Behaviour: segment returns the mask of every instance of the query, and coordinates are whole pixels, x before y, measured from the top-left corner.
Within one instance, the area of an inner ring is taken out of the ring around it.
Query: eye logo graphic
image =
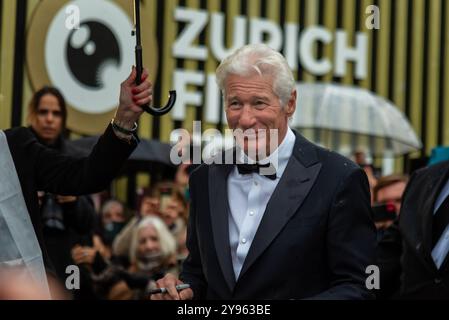
[[[120,84],[128,76],[135,59],[134,52],[135,38],[131,36],[133,15],[132,0],[77,0],[73,1],[43,0],[36,8],[28,29],[27,40],[27,66],[33,89],[37,90],[46,85],[51,85],[60,89],[66,99],[69,108],[68,127],[77,132],[89,134],[100,133],[106,124],[113,116],[118,103]],[[156,74],[157,58],[157,45],[152,33],[150,23],[142,10],[142,40],[144,48],[144,63],[153,78]],[[72,8],[76,8],[76,23],[71,27],[67,27],[70,12],[74,12]]]
[[[121,64],[121,55],[118,41],[112,32],[104,25],[95,21],[89,21],[81,24],[81,30],[73,30],[70,35],[67,45],[66,56],[70,71],[75,78],[82,84],[95,89],[104,87],[104,85],[99,77],[102,73],[100,70],[102,66],[110,62],[114,67],[119,68]],[[88,34],[90,34],[91,39],[86,39]]]

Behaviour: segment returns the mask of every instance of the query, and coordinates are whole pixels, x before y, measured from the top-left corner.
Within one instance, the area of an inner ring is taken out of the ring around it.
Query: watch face
[[[82,0],[68,1],[43,0],[37,6],[33,14],[27,37],[27,64],[33,89],[37,90],[46,85],[55,86],[62,92],[69,106],[68,128],[77,132],[91,134],[103,132],[105,124],[113,117],[119,98],[120,84],[128,77],[135,62],[135,52],[136,38],[131,35],[133,28],[133,1],[125,0]],[[149,66],[151,77],[157,73],[157,46],[149,26],[152,22],[142,18],[142,41],[145,66]]]

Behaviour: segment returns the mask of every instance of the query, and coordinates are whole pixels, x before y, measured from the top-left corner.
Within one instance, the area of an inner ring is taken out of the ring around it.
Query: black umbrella
[[[140,138],[140,142],[137,147],[126,162],[122,171],[119,175],[124,175],[128,178],[127,183],[127,201],[129,207],[134,208],[136,204],[136,176],[138,172],[144,172],[150,174],[151,178],[151,184],[153,185],[159,181],[168,180],[173,180],[175,176],[177,167],[170,160],[171,145],[154,140],[144,139]],[[100,136],[91,136],[75,140],[67,141],[67,154],[74,156],[87,156],[92,151]]]
[[[136,171],[148,171],[155,165],[166,167],[174,169],[176,167],[170,160],[170,155],[171,147],[168,143],[163,143],[159,141],[140,138],[140,142],[135,150],[130,156],[125,166],[125,169]],[[90,136],[67,142],[69,153],[73,155],[80,155],[85,156],[90,153],[97,142],[100,136]]]

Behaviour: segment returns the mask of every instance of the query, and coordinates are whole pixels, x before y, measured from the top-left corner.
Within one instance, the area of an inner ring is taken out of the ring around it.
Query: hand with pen
[[[151,300],[189,300],[193,299],[193,293],[192,289],[190,289],[188,285],[184,283],[171,274],[167,274],[164,278],[158,280],[156,283],[159,290],[154,290],[155,293],[151,294]]]

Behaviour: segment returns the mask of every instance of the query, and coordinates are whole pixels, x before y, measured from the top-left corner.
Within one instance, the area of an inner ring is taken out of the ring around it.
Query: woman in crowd
[[[102,208],[98,221],[97,229],[94,234],[86,238],[83,244],[76,245],[72,250],[72,257],[75,263],[79,266],[82,275],[81,284],[82,289],[74,293],[77,299],[92,299],[103,298],[102,290],[98,290],[96,282],[91,280],[97,278],[97,275],[102,274],[114,262],[111,246],[114,239],[126,223],[125,209],[122,203],[114,198],[105,202]]]
[[[141,220],[133,231],[129,256],[131,264],[126,272],[118,272],[118,278],[122,279],[113,285],[108,294],[108,299],[143,299],[147,298],[149,288],[155,285],[155,281],[163,277],[167,272],[177,274],[176,261],[176,242],[172,235],[163,221],[158,216],[147,216]]]
[[[147,216],[153,215],[161,217],[172,234],[177,241],[178,245],[178,249],[182,252],[182,256],[185,256],[185,235],[188,211],[187,203],[183,195],[179,190],[176,184],[169,182],[161,182],[151,189],[145,189],[144,193],[140,196],[140,202],[138,211],[136,217],[132,218],[116,238],[113,244],[113,251],[114,255],[121,257],[128,255],[131,243],[131,236],[133,232],[140,220]]]

